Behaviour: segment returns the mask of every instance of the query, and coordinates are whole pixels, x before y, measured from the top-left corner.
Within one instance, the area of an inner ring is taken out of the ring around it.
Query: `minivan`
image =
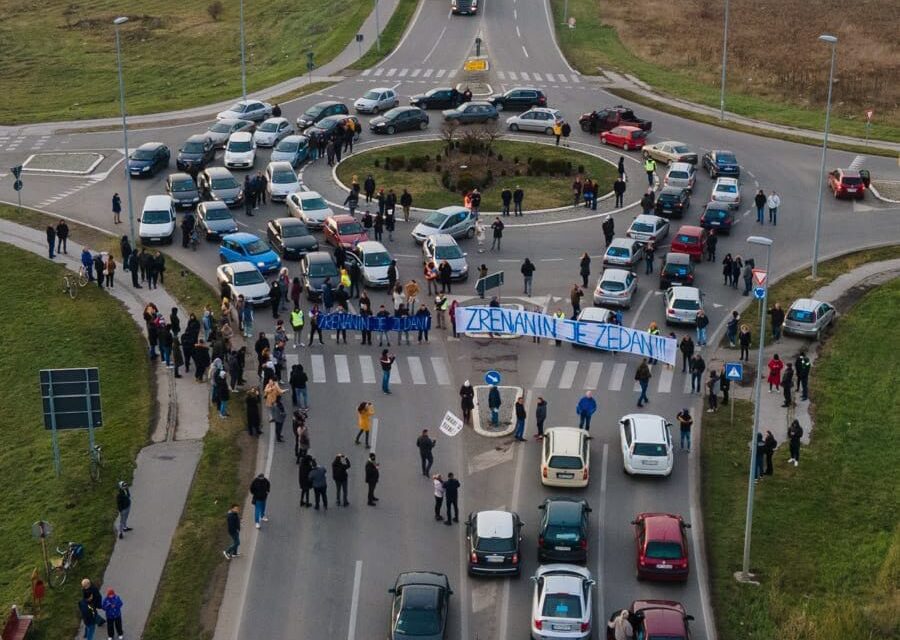
[[[171,243],[174,236],[176,215],[174,201],[169,195],[152,195],[146,197],[139,220],[139,237],[142,244],[159,243]]]

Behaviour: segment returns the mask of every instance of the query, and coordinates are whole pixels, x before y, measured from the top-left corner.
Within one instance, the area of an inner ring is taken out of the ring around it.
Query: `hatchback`
[[[272,108],[270,104],[260,101],[259,100],[241,100],[232,105],[230,108],[217,114],[217,120],[238,119],[260,122],[271,116]]]
[[[654,206],[656,214],[667,218],[682,218],[690,205],[690,191],[686,188],[671,186],[673,187],[663,187],[659,193]]]
[[[593,589],[596,583],[588,569],[572,565],[562,564],[550,564],[539,567],[532,579],[534,585],[531,620],[531,640],[588,640],[592,637]]]
[[[267,237],[272,248],[285,259],[297,259],[309,252],[318,251],[319,243],[302,221],[292,217],[271,219],[267,224]]]
[[[442,111],[442,115],[445,121],[456,124],[463,124],[496,122],[499,118],[499,114],[498,110],[491,102],[483,101],[471,101],[460,105],[458,108]]]
[[[323,229],[325,242],[335,247],[341,246],[347,249],[351,249],[358,243],[369,240],[366,230],[358,220],[352,216],[344,214],[340,214],[332,216],[325,220]]]
[[[212,141],[215,148],[224,148],[231,134],[241,131],[253,132],[255,128],[255,124],[249,120],[235,119],[224,119],[213,123],[207,130],[206,135]]]
[[[676,324],[682,324],[695,325],[698,314],[703,308],[701,291],[697,287],[683,286],[673,286],[665,291],[665,321],[667,325]]]
[[[219,248],[219,255],[221,262],[226,263],[245,261],[250,262],[264,274],[278,271],[281,267],[281,261],[279,257],[266,242],[253,234],[242,232],[225,235]]]
[[[323,284],[329,279],[332,285],[337,284],[339,277],[339,273],[333,258],[330,253],[323,251],[316,251],[305,254],[301,259],[301,276],[308,299],[312,300],[321,298]]]
[[[411,234],[417,242],[423,242],[427,237],[438,234],[448,234],[456,238],[472,238],[475,234],[475,221],[470,210],[460,206],[448,206],[437,210],[431,213],[420,223],[415,226]]]
[[[334,215],[333,211],[327,203],[318,192],[301,190],[290,194],[287,198],[287,204],[290,215],[301,220],[311,229],[319,229],[323,227],[325,220]]]
[[[681,516],[663,513],[639,513],[633,522],[636,547],[636,573],[638,579],[686,581],[689,573],[688,543],[686,530],[691,527]]]
[[[666,254],[664,264],[660,271],[660,289],[666,289],[674,285],[678,285],[689,286],[693,284],[695,276],[695,269],[692,259],[688,254],[671,252]]]
[[[714,229],[719,233],[724,233],[729,234],[735,222],[735,215],[731,208],[728,204],[720,202],[708,202],[700,218],[700,226],[706,229]]]
[[[637,289],[637,275],[629,270],[614,268],[606,268],[599,278],[593,294],[593,305],[603,305],[630,308],[633,297]]]
[[[281,161],[273,161],[268,164],[265,173],[267,181],[266,188],[270,198],[273,202],[278,201],[285,201],[290,194],[299,190],[301,185],[298,177],[290,163]]]
[[[670,423],[660,416],[648,414],[628,414],[619,420],[620,442],[625,472],[630,475],[638,474],[643,475],[668,476],[672,473],[674,461]]]
[[[207,240],[238,232],[238,228],[237,224],[228,207],[224,202],[218,201],[202,202],[197,208],[197,225],[201,232],[203,232]]]
[[[708,232],[701,227],[689,225],[683,225],[677,232],[670,245],[670,251],[678,253],[684,253],[690,255],[695,262],[700,262],[705,252]]]
[[[224,164],[226,168],[237,168],[252,169],[255,161],[255,154],[256,146],[253,140],[253,135],[246,131],[242,131],[231,135],[225,147]]]
[[[345,104],[335,101],[324,101],[315,104],[302,113],[296,120],[297,128],[302,131],[316,124],[321,120],[330,116],[349,114],[349,109]]]
[[[507,128],[511,131],[530,131],[553,135],[554,127],[557,123],[563,123],[563,115],[559,110],[542,107],[535,107],[523,113],[507,118],[506,122]]]
[[[802,298],[793,302],[786,315],[783,327],[784,333],[816,339],[820,339],[822,332],[835,320],[836,312],[832,304],[812,299]]]
[[[275,147],[270,156],[270,161],[275,162],[286,162],[290,163],[292,167],[296,168],[307,158],[309,149],[308,145],[309,139],[304,135],[289,135],[281,140]]]
[[[266,120],[258,127],[254,133],[253,138],[254,143],[259,147],[274,147],[280,140],[294,132],[294,129],[288,120],[282,117],[274,117]]]
[[[548,561],[582,563],[586,562],[589,543],[590,532],[588,524],[588,514],[592,511],[586,500],[571,498],[547,498],[539,507],[543,512],[540,524],[538,539],[538,559],[541,564]]]
[[[227,288],[229,300],[237,300],[239,296],[243,296],[245,301],[252,305],[261,305],[267,303],[270,298],[270,287],[268,283],[255,265],[246,261],[241,261],[221,265],[216,268],[216,275],[220,288]]]
[[[207,135],[197,134],[189,137],[179,149],[176,158],[176,168],[180,171],[192,170],[195,172],[203,169],[215,159],[215,145],[212,139]]]
[[[646,141],[646,132],[638,127],[632,126],[619,126],[601,133],[600,138],[602,144],[610,145],[620,147],[625,151],[642,149]]]
[[[191,207],[199,203],[200,199],[199,191],[194,180],[189,174],[177,172],[169,175],[166,180],[166,192],[173,200],[177,206],[184,207]]]
[[[695,165],[687,162],[673,162],[670,165],[663,183],[663,187],[678,187],[692,191],[695,185],[696,179],[696,172]]]
[[[170,152],[167,146],[158,142],[149,142],[141,145],[131,153],[127,161],[128,170],[131,176],[140,177],[148,177],[153,175],[162,169],[167,169],[170,158]]]
[[[555,427],[547,430],[542,441],[541,481],[544,486],[571,487],[584,487],[588,485],[590,474],[590,436],[586,430],[570,427]]]
[[[417,107],[397,107],[387,111],[383,115],[370,119],[369,128],[375,133],[381,133],[392,135],[397,132],[412,130],[423,130],[427,129],[429,122],[429,117],[423,110]]]
[[[547,103],[546,95],[540,90],[536,88],[526,87],[518,87],[509,90],[502,94],[496,94],[491,97],[490,101],[498,110],[513,109],[526,109],[532,107],[544,107]]]
[[[347,253],[347,261],[358,263],[362,276],[364,285],[370,287],[387,287],[390,283],[388,276],[388,271],[393,258],[381,242],[365,240],[360,242]]]
[[[634,629],[635,637],[644,639],[663,638],[667,640],[690,640],[689,621],[694,620],[693,616],[688,615],[682,605],[676,601],[666,600],[639,600],[632,603],[629,609],[637,621],[636,629]]]
[[[657,244],[667,236],[669,232],[669,221],[665,218],[653,215],[643,214],[637,216],[631,224],[626,232],[626,237],[643,242],[652,241]]]
[[[710,198],[712,202],[716,202],[728,205],[730,208],[735,209],[740,207],[741,201],[740,184],[738,179],[727,177],[719,177],[714,184]]]
[[[466,522],[466,536],[469,551],[468,572],[473,575],[519,575],[521,566],[520,550],[521,536],[520,532],[523,525],[517,513],[497,510],[488,510],[470,514]]]
[[[851,198],[862,199],[865,197],[866,186],[859,172],[843,169],[837,169],[830,172],[828,178],[828,186],[832,191],[835,198],[847,197]]]
[[[390,630],[390,640],[406,640],[412,638],[423,640],[441,640],[445,638],[447,622],[449,615],[449,597],[453,593],[446,575],[428,571],[413,571],[399,574],[394,586],[389,591],[392,595]]]
[[[359,113],[366,113],[377,114],[399,106],[399,99],[394,89],[390,88],[375,88],[367,92],[361,97],[354,102],[354,109]]]
[[[463,252],[454,238],[448,234],[438,234],[427,237],[422,244],[423,257],[426,263],[433,260],[437,266],[445,260],[451,267],[451,280],[465,280],[468,276],[468,264],[466,258],[467,254]]]
[[[305,133],[312,140],[319,140],[321,137],[327,140],[335,138],[339,133],[343,134],[342,126],[351,120],[354,124],[354,142],[359,139],[361,131],[361,124],[356,116],[340,115],[333,115],[321,119],[314,125],[308,128]]]
[[[644,245],[638,240],[631,238],[614,238],[611,244],[607,248],[603,258],[603,264],[617,267],[630,268],[643,259],[644,253]]]
[[[228,169],[221,167],[209,167],[198,175],[198,185],[203,199],[220,201],[231,207],[240,205],[243,201],[244,196],[242,186]]]

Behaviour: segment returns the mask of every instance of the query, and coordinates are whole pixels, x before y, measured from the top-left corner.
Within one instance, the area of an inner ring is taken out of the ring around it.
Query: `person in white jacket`
[[[769,222],[774,225],[777,225],[777,215],[781,202],[780,196],[773,190],[767,199],[767,202],[769,214]]]

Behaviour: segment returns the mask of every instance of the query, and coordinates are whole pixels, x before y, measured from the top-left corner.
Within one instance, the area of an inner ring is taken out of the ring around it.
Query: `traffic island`
[[[517,398],[523,395],[523,388],[515,386],[498,386],[501,402],[497,426],[491,423],[491,414],[488,403],[488,397],[491,387],[487,385],[474,385],[475,395],[475,407],[473,411],[473,427],[476,433],[483,436],[496,438],[507,436],[513,433],[515,427],[514,406]]]

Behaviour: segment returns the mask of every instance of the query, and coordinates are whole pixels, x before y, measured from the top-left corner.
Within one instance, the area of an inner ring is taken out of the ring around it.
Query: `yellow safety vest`
[[[351,280],[348,271],[345,269],[341,269],[340,276],[340,281],[343,286],[349,288],[351,285]]]
[[[298,309],[291,312],[291,323],[292,327],[297,328],[302,328],[304,324],[304,313],[302,309]]]
[[[644,166],[644,168],[646,172],[651,172],[655,171],[656,165],[655,161],[651,158],[649,158],[645,161]]]

